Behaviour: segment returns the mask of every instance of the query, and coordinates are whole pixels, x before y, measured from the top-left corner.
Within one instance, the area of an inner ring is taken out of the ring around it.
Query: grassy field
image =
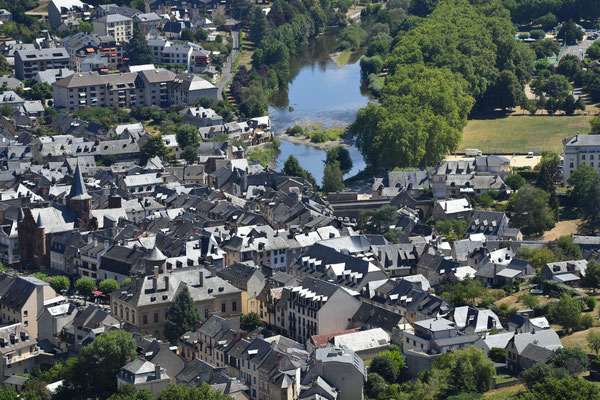
[[[341,67],[345,65],[348,61],[353,51],[349,49],[345,49],[337,55],[336,60],[335,60],[337,65]]]
[[[476,148],[486,153],[525,153],[531,151],[552,150],[562,152],[562,139],[577,133],[587,133],[589,129],[589,121],[594,117],[581,115],[575,116],[542,116],[514,115],[503,118],[481,119],[470,120],[464,130],[463,139],[457,152],[464,152],[466,148]]]

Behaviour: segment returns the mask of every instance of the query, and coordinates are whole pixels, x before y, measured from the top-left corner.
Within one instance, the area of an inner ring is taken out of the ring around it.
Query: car
[[[533,158],[534,154],[533,152],[528,152],[527,155],[526,159],[527,158]]]

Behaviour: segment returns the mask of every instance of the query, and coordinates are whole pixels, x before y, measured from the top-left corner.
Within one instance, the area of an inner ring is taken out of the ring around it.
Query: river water
[[[366,90],[361,88],[359,54],[351,56],[347,64],[340,68],[328,57],[336,48],[335,32],[330,32],[315,39],[292,59],[290,67],[290,74],[292,78],[287,90],[276,94],[273,98],[269,110],[269,115],[275,133],[284,132],[287,128],[297,124],[309,126],[316,125],[323,127],[344,127],[354,121],[358,109],[366,105],[369,100]],[[296,144],[281,139],[281,153],[277,159],[277,170],[281,170],[285,161],[291,154],[299,160],[301,166],[311,172],[319,185],[322,181],[326,152],[308,145]],[[348,148],[353,162],[353,168],[345,177],[353,176],[365,167],[365,162],[356,147],[352,146]],[[295,111],[289,111],[290,105]]]

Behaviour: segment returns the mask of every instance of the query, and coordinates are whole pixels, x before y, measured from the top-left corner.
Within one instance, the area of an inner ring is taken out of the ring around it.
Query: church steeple
[[[84,200],[91,199],[91,197],[88,193],[80,170],[79,162],[78,161],[75,170],[73,182],[71,186],[70,192],[67,198],[70,200]]]
[[[68,206],[77,219],[78,225],[80,229],[88,229],[90,225],[92,206],[92,196],[88,194],[86,188],[79,165],[79,162],[77,162],[72,185],[68,197],[67,195]]]

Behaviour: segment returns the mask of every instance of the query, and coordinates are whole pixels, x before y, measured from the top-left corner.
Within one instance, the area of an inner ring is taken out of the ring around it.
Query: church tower
[[[87,229],[90,224],[92,216],[91,214],[92,210],[92,197],[87,192],[80,169],[79,163],[77,163],[73,181],[69,194],[67,197],[67,204],[72,213],[77,217],[77,222],[80,229]]]

